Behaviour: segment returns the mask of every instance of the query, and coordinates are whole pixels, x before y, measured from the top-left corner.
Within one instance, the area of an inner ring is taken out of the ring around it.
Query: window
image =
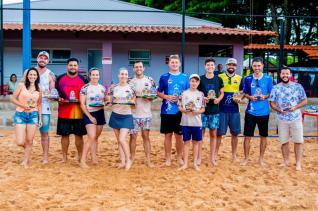
[[[49,53],[50,57],[49,64],[66,64],[67,60],[71,57],[71,50],[63,49],[32,49],[32,63],[36,63],[37,61],[37,57],[39,52],[43,51],[47,51]]]
[[[199,57],[232,57],[233,55],[233,46],[231,45],[200,45],[199,48]]]
[[[129,65],[133,65],[135,61],[142,61],[145,66],[150,66],[151,54],[150,50],[130,50],[129,53]]]

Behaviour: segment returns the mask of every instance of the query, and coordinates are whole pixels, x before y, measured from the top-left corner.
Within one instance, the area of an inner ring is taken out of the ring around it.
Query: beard
[[[228,68],[227,71],[228,73],[233,74],[235,71],[235,69],[233,68]]]
[[[75,72],[68,71],[69,74],[73,76],[77,74],[77,71]]]
[[[286,80],[282,79],[282,82],[286,84],[289,83],[290,79],[289,78]]]
[[[43,65],[39,63],[38,62],[38,66],[41,68],[45,68],[46,66],[47,65]]]

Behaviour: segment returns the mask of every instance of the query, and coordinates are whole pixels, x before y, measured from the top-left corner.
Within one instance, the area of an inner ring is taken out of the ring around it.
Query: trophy
[[[149,88],[149,84],[147,83],[146,82],[144,89],[142,91],[142,98],[149,99],[156,99],[157,97],[157,91],[155,87],[153,87]]]
[[[130,105],[135,105],[135,102],[134,97],[132,93],[128,91],[125,92],[127,93],[126,97],[117,97],[113,96],[112,100],[112,104]]]
[[[27,103],[28,108],[31,109],[35,108],[35,102],[32,98],[28,98]]]
[[[47,97],[50,99],[54,100],[58,100],[59,97],[57,89],[53,88],[51,91],[49,96]]]
[[[260,100],[260,98],[262,94],[262,90],[259,88],[258,87],[255,91],[254,96],[258,99],[256,100]]]
[[[235,94],[234,92],[232,97],[234,101],[239,101],[240,99],[240,93],[239,92],[235,92]]]
[[[212,89],[208,91],[207,97],[209,100],[213,100],[216,99],[216,94],[214,90]]]
[[[77,98],[76,100],[75,92],[73,89],[70,93],[69,98],[69,102],[78,102]]]
[[[179,98],[180,91],[178,87],[179,86],[175,86],[173,92],[173,96],[177,98],[173,101],[175,102],[178,102],[178,98]]]
[[[104,98],[100,97],[101,96],[97,94],[95,97],[90,97],[90,100],[91,104],[89,104],[89,107],[103,107],[104,105],[103,99]]]
[[[45,88],[42,93],[42,97],[47,98],[51,95],[50,94],[49,89]]]
[[[195,103],[192,101],[188,102],[185,106],[185,108],[187,111],[191,111],[191,112],[195,110]]]

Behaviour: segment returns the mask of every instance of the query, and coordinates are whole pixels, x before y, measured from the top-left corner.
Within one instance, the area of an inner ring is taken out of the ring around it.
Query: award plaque
[[[216,95],[215,91],[211,89],[211,90],[208,91],[208,93],[207,97],[209,100],[213,100],[216,99]]]
[[[103,107],[104,105],[103,99],[98,95],[94,96],[96,97],[91,97],[90,100],[91,104],[89,104],[89,107]]]
[[[57,89],[53,88],[51,91],[49,96],[48,97],[49,99],[54,100],[58,100],[59,98],[58,92]]]

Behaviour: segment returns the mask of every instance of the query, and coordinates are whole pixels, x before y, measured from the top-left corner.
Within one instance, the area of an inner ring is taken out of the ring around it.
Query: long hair
[[[34,67],[32,67],[28,69],[25,77],[25,82],[24,82],[26,89],[29,89],[30,85],[30,80],[29,82],[28,76],[30,71],[33,70],[35,71],[37,75],[37,79],[35,81],[35,87],[36,91],[40,91],[39,85],[40,81],[40,76],[38,70]]]

